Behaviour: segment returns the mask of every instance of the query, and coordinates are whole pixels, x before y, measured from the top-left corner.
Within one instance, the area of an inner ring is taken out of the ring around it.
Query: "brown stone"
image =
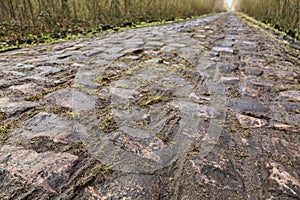
[[[60,188],[65,181],[69,178],[69,172],[78,157],[67,153],[60,153],[50,152],[38,153],[33,150],[27,150],[22,147],[17,147],[8,145],[4,145],[0,150],[0,168],[4,170],[10,174],[11,180],[6,180],[8,181],[32,185],[39,186],[48,192],[53,193],[57,193]]]
[[[258,90],[248,87],[242,89],[242,94],[246,96],[255,97],[259,97],[260,96],[260,92]]]
[[[260,128],[266,125],[267,125],[267,121],[265,120],[252,117],[246,115],[238,114],[236,116],[240,124],[243,126],[251,128]]]

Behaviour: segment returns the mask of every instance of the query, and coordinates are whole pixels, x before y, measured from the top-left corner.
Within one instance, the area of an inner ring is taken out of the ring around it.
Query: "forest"
[[[52,33],[79,32],[81,33],[86,31],[107,29],[113,27],[131,25],[142,22],[149,22],[165,20],[173,20],[179,18],[184,18],[194,16],[198,16],[209,13],[224,11],[224,0],[136,0],[0,0],[0,41],[15,40],[21,40],[25,38]]]
[[[274,28],[285,32],[289,35],[293,37],[297,36],[300,38],[300,0],[235,0],[234,3],[235,10],[242,12],[263,22],[269,24],[274,27]]]

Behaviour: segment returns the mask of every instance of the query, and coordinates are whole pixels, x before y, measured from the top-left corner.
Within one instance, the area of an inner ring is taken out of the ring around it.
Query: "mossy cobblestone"
[[[299,166],[300,98],[299,44],[285,41],[277,36],[268,34],[237,17],[234,13],[222,13],[203,18],[107,34],[98,37],[86,38],[5,52],[0,55],[0,199],[144,199],[148,197],[155,199],[295,199],[300,197]],[[214,135],[209,135],[212,122],[223,128],[218,138],[213,139]],[[202,147],[208,139],[214,147],[204,157]],[[182,154],[173,156],[176,152],[166,151],[171,147]],[[163,166],[168,158],[170,163]],[[129,170],[133,165],[135,170]]]

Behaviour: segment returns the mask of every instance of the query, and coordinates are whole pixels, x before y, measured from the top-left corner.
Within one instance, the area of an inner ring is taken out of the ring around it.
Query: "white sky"
[[[229,6],[230,7],[231,7],[232,1],[233,0],[225,0],[225,3],[226,1]]]

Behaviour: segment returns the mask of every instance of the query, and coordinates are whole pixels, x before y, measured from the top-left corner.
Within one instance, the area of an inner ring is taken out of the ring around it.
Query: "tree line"
[[[23,38],[29,35],[38,35],[48,33],[72,30],[85,30],[108,26],[119,26],[123,24],[134,23],[145,21],[157,21],[193,16],[197,16],[208,13],[217,12],[224,10],[224,0],[137,0],[0,0],[0,41],[11,39]]]
[[[275,28],[285,32],[294,37],[297,36],[300,38],[300,0],[235,0],[234,5],[235,3],[235,9],[256,18],[261,21],[268,23],[275,27]]]

